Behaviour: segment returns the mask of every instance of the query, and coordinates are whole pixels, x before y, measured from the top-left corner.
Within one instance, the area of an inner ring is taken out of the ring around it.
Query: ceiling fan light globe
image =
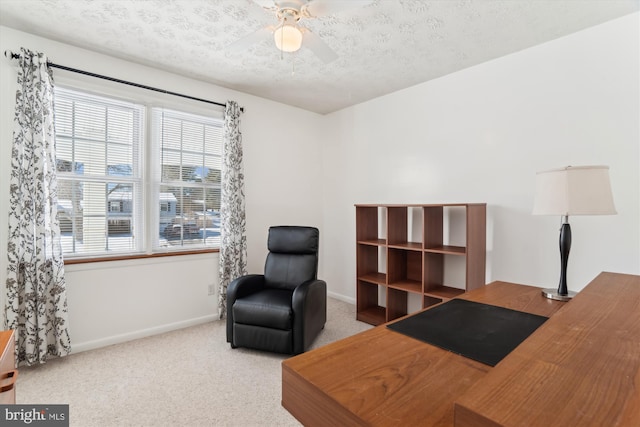
[[[284,52],[295,52],[301,48],[303,36],[301,31],[296,26],[290,25],[280,25],[274,32],[274,40],[277,48]]]

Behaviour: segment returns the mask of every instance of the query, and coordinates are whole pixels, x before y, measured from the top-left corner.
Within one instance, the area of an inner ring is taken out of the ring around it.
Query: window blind
[[[100,256],[117,253],[134,253],[142,251],[144,227],[143,221],[142,148],[144,137],[144,106],[68,89],[56,87],[54,97],[56,144],[56,165],[58,176],[58,216],[61,228],[63,252],[66,256]]]
[[[54,96],[58,182],[58,215],[61,227],[64,257],[99,257],[143,253],[179,251],[220,247],[220,186],[222,163],[222,119],[164,108],[151,108],[142,103],[130,102],[57,86]]]
[[[154,162],[156,167],[156,184],[153,191],[159,203],[157,218],[159,233],[158,239],[154,241],[156,249],[211,247],[218,247],[220,240],[219,210],[220,206],[220,186],[222,163],[222,120],[167,109],[155,108],[153,112],[153,128],[154,150],[158,155],[158,161]]]

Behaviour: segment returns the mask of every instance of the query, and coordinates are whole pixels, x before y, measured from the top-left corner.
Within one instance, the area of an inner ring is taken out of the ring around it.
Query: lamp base
[[[568,301],[572,299],[577,293],[572,291],[568,291],[567,295],[563,295],[559,294],[557,289],[552,288],[548,288],[546,289],[542,289],[542,294],[547,298],[555,300],[564,301]]]

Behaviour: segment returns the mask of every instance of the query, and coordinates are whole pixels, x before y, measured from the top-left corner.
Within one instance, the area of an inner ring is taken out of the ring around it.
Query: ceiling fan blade
[[[303,32],[303,46],[309,49],[318,57],[325,63],[329,63],[337,59],[338,55],[318,36],[306,28],[300,28]]]
[[[363,7],[373,3],[373,0],[313,0],[301,8],[304,13],[312,17],[318,17],[330,15],[349,9],[357,7]]]
[[[273,0],[252,0],[254,3],[261,7],[266,9],[270,9],[276,7],[276,6]]]
[[[243,37],[227,46],[227,49],[233,51],[239,51],[247,49],[253,45],[270,38],[273,32],[274,28],[273,26],[268,26],[247,35],[248,36]]]

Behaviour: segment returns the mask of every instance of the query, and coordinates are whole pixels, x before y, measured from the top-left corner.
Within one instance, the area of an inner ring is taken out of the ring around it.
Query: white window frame
[[[82,217],[70,216],[72,233],[82,229],[84,239],[80,241],[73,236],[62,236],[64,257],[75,258],[102,256],[107,254],[140,253],[143,248],[133,232],[129,238],[120,237],[111,232],[112,227],[127,221],[129,230],[142,230],[142,209],[134,209],[126,219],[111,209],[107,191],[108,185],[119,184],[131,187],[131,196],[143,201],[143,171],[142,167],[143,129],[145,110],[138,104],[109,97],[95,98],[95,94],[56,86],[54,94],[57,118],[56,132],[57,150],[66,160],[83,165],[83,174],[72,171],[58,171],[58,195],[63,192],[72,199],[68,201],[73,209],[73,200],[81,190],[73,191],[82,187],[82,199],[74,205],[84,210]],[[112,148],[118,150],[126,146],[127,138],[123,140],[109,136],[109,130],[118,130],[118,128],[107,127],[110,115],[105,111],[105,116],[94,116],[102,107],[116,113],[132,114],[131,140],[131,175],[110,175],[107,167]],[[78,116],[83,117],[79,106],[86,104],[82,98],[86,96],[88,102],[94,97],[92,104],[99,107],[91,113],[92,121],[87,123],[78,123]],[[74,101],[69,122],[62,122],[61,106],[64,98],[70,99]],[[100,132],[96,134],[92,126],[99,126]],[[67,206],[66,200],[58,200]]]
[[[194,116],[193,114],[166,108],[152,108],[149,112],[151,117],[150,121],[153,128],[151,139],[151,150],[154,160],[150,162],[150,169],[153,176],[152,181],[152,192],[159,195],[163,192],[162,187],[169,186],[196,189],[204,192],[216,190],[221,191],[221,184],[175,180],[162,180],[162,162],[160,158],[162,151],[162,136],[160,127],[165,114],[169,120],[178,120],[190,123],[196,123],[200,126],[217,127],[221,136],[223,124],[222,120],[208,118],[201,115]],[[153,242],[153,252],[163,252],[175,244],[174,239],[181,241],[184,251],[193,248],[219,248],[220,239],[219,234],[208,238],[207,227],[208,219],[203,207],[203,217],[198,221],[188,217],[183,210],[173,216],[182,223],[182,232],[188,230],[187,225],[195,223],[200,228],[203,237],[199,246],[194,244],[199,239],[192,236],[175,235],[170,239],[165,236],[158,241]],[[169,225],[160,222],[162,214],[161,203],[161,197],[158,195],[158,202],[154,208],[158,210],[154,214],[156,230],[161,230]],[[218,157],[220,169],[222,165],[222,143],[220,139],[220,150],[216,153],[197,152],[197,154],[210,157]],[[191,151],[187,149],[181,151],[171,150],[182,156]],[[183,201],[176,198],[176,205],[182,205]],[[150,196],[149,201],[155,203]],[[184,161],[181,165],[185,165]]]
[[[144,105],[145,113],[144,133],[141,156],[143,204],[142,208],[144,232],[137,236],[140,243],[139,250],[128,252],[102,253],[96,255],[92,254],[65,254],[65,262],[75,262],[99,261],[112,259],[135,258],[162,255],[176,255],[189,253],[212,252],[218,252],[219,244],[203,246],[190,245],[182,247],[159,247],[157,243],[158,237],[156,236],[159,226],[160,204],[160,197],[155,197],[152,190],[158,183],[155,176],[159,164],[153,163],[157,158],[151,136],[153,132],[152,116],[151,111],[155,108],[161,108],[209,117],[218,121],[222,126],[224,113],[223,107],[208,104],[175,96],[152,92],[144,89],[82,76],[61,70],[56,76],[56,87],[62,87],[68,89]]]

